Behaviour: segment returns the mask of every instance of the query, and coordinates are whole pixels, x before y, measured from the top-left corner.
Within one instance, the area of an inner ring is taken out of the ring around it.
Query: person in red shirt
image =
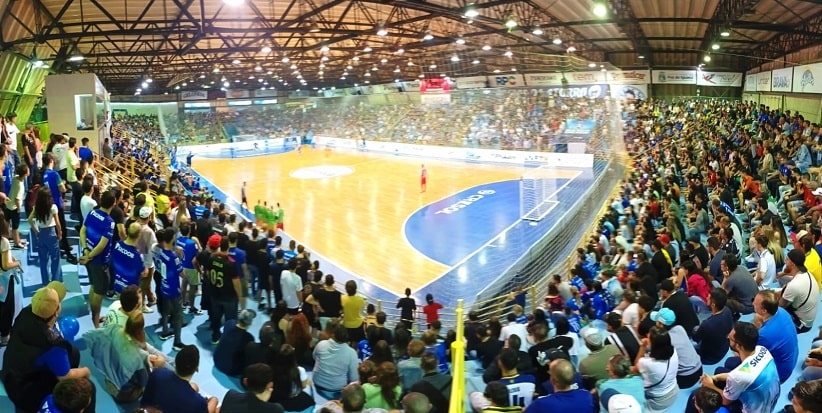
[[[438,311],[444,308],[441,304],[434,301],[433,295],[429,293],[430,294],[426,294],[426,300],[427,304],[423,308],[423,312],[425,313],[426,317],[427,328],[430,329],[433,322],[439,320],[439,316]]]
[[[744,210],[745,200],[749,200],[759,195],[761,191],[759,182],[752,177],[746,170],[742,170],[742,179],[741,186],[740,190],[738,194],[739,204],[739,209]]]

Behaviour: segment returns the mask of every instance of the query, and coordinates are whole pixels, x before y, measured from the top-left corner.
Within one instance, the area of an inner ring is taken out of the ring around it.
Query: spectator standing
[[[413,325],[416,315],[416,310],[417,306],[414,300],[411,296],[411,292],[410,288],[405,288],[405,297],[401,298],[398,302],[396,306],[397,309],[401,309],[401,322],[404,323],[408,330],[411,331],[413,327]]]
[[[21,264],[12,256],[10,243],[5,235],[7,232],[7,223],[2,217],[2,212],[0,212],[0,269],[2,269],[2,274],[0,274],[0,347],[4,347],[8,344],[16,309],[15,296],[15,287],[16,277],[15,273],[20,270]],[[22,289],[22,285],[18,287]],[[6,284],[3,285],[4,280]]]
[[[22,211],[23,201],[26,195],[25,184],[25,180],[29,175],[29,166],[20,163],[15,169],[15,176],[12,181],[10,190],[4,204],[4,210],[5,218],[9,223],[11,227],[11,237],[14,243],[13,249],[21,249],[27,247],[27,241],[21,239],[19,234],[20,216]]]
[[[366,305],[365,300],[361,297],[357,295],[357,285],[355,281],[349,279],[345,285],[346,295],[341,297],[342,314],[343,318],[342,322],[344,326],[348,331],[349,340],[353,343],[358,343],[365,338],[363,324],[364,324],[363,311]]]
[[[60,215],[60,208],[54,202],[51,191],[50,186],[42,186],[37,193],[34,207],[28,218],[29,223],[38,243],[38,256],[42,285],[47,285],[51,280],[62,281],[62,269],[60,261],[60,242],[64,228]]]
[[[208,240],[208,246],[213,252],[205,265],[211,286],[209,290],[211,295],[209,316],[212,333],[212,344],[217,345],[222,335],[220,329],[224,317],[227,324],[230,320],[237,320],[238,304],[241,291],[240,275],[236,272],[236,267],[228,255],[229,242],[227,237],[222,237],[215,235]]]
[[[96,329],[100,326],[100,316],[102,300],[108,289],[109,283],[109,277],[108,266],[115,227],[115,223],[109,214],[114,204],[114,196],[108,191],[101,196],[101,208],[91,211],[86,218],[80,231],[80,244],[82,248],[82,255],[78,261],[86,266],[91,286],[89,290],[89,302],[93,324]]]
[[[288,309],[288,313],[295,316],[300,310],[302,299],[303,299],[302,294],[303,287],[301,278],[295,272],[297,265],[297,261],[293,259],[288,261],[287,268],[281,272],[280,283],[284,301]]]
[[[181,329],[183,321],[183,306],[181,290],[181,278],[183,274],[182,264],[174,249],[174,241],[175,231],[171,227],[162,229],[157,232],[158,244],[152,247],[152,254],[156,270],[160,275],[159,294],[162,298],[161,303],[161,317],[160,322],[162,331],[159,337],[162,341],[174,338],[173,349],[178,351],[184,347],[181,338]],[[170,323],[172,330],[168,329]]]

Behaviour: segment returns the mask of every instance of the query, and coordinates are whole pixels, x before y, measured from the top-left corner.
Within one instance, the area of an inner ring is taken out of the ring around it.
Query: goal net
[[[539,167],[526,170],[520,180],[519,188],[520,196],[520,216],[522,220],[537,221],[541,220],[559,203],[556,199],[556,194],[558,189],[556,176],[551,168],[543,167]]]

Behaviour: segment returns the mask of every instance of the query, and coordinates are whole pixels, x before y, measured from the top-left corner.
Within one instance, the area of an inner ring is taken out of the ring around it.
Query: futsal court
[[[592,169],[540,169],[554,191],[548,214],[538,222],[520,220],[519,180],[529,167],[474,162],[425,159],[419,157],[340,149],[312,148],[304,146],[303,150],[239,158],[222,158],[227,152],[197,153],[192,166],[220,196],[230,198],[229,206],[238,205],[243,181],[247,182],[249,209],[259,200],[280,204],[285,211],[285,233],[312,252],[312,259],[320,259],[324,273],[333,273],[338,280],[355,279],[368,296],[393,303],[408,286],[419,299],[429,292],[446,306],[455,304],[457,298],[465,298],[468,303],[559,221],[565,211],[591,187],[595,175]],[[423,194],[420,187],[420,170],[423,163],[428,173],[427,189]],[[180,148],[178,157],[186,154],[188,149]]]

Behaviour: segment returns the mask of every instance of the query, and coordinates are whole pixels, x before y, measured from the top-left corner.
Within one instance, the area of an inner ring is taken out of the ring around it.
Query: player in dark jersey
[[[207,277],[211,285],[209,289],[210,296],[210,309],[209,314],[212,333],[212,344],[217,344],[221,337],[221,328],[223,317],[225,317],[225,321],[236,320],[241,292],[241,280],[235,264],[228,255],[229,243],[227,237],[220,237],[220,250],[212,254],[205,268]],[[215,237],[210,237],[208,244],[210,248],[216,243]]]

